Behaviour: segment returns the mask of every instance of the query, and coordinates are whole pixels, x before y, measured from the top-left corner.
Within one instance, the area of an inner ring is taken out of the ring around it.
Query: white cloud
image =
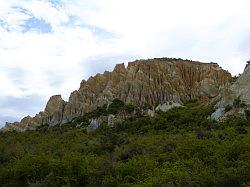
[[[51,95],[61,93],[66,100],[71,91],[77,89],[82,78],[87,78],[89,69],[101,70],[97,67],[91,67],[90,59],[100,59],[100,67],[109,67],[105,64],[111,63],[106,57],[115,57],[114,61],[118,63],[125,59],[135,58],[168,57],[186,58],[209,62],[212,61],[217,62],[223,67],[235,74],[242,72],[248,56],[247,50],[250,46],[244,41],[249,39],[250,24],[249,1],[245,0],[230,1],[226,0],[209,0],[204,1],[196,0],[115,0],[62,0],[60,5],[56,6],[47,0],[0,0],[0,72],[1,88],[0,98],[12,97],[17,98],[29,97],[31,95],[40,95],[42,99],[47,98]],[[41,33],[34,30],[22,32],[27,20],[34,17],[43,20],[51,26],[53,32]],[[7,109],[0,111],[9,116],[11,111],[20,118],[20,111],[10,110],[7,114]],[[31,108],[32,103],[26,105]]]
[[[174,1],[158,0],[153,1],[133,0],[120,1],[114,0],[106,1],[93,1],[91,5],[97,11],[89,11],[88,5],[85,12],[85,5],[86,1],[78,1],[78,3],[69,5],[68,11],[73,13],[79,17],[86,23],[95,25],[108,31],[115,33],[122,38],[117,43],[118,49],[136,53],[141,57],[166,56],[173,56],[187,58],[194,58],[203,61],[217,61],[225,68],[230,70],[234,74],[241,72],[244,67],[244,62],[248,57],[239,50],[239,41],[244,40],[245,34],[249,32],[249,23],[250,16],[248,9],[250,2],[245,0],[235,1],[228,1],[224,0],[218,1],[213,0],[207,1],[192,0],[188,1],[178,0]],[[182,48],[186,45],[186,49]],[[241,59],[236,61],[233,59]]]

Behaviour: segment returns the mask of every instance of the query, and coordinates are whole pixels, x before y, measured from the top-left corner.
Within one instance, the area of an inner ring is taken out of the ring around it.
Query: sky
[[[225,69],[236,75],[243,72],[246,62],[250,57],[250,0],[244,0],[108,0],[0,0],[0,126],[4,125],[5,121],[13,122],[19,120],[23,117],[29,115],[33,116],[44,108],[50,96],[60,94],[67,101],[71,92],[79,88],[81,80],[100,72],[107,70],[112,70],[115,64],[141,59],[160,57],[172,57],[196,60],[203,62],[215,62]]]

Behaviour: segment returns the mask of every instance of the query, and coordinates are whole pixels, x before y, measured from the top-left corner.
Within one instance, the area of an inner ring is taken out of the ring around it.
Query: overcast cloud
[[[17,120],[26,115],[33,115],[44,108],[47,100],[51,95],[60,94],[67,100],[70,92],[78,88],[82,79],[87,79],[90,75],[107,70],[112,70],[114,64],[142,58],[165,57],[172,57],[197,60],[205,62],[216,62],[233,74],[241,73],[249,57],[250,45],[250,0],[244,0],[141,0],[7,0],[0,0],[0,115],[0,124],[7,120],[12,121]]]

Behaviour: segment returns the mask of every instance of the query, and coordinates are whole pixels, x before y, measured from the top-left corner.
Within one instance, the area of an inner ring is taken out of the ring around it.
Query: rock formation
[[[238,98],[239,98],[246,103],[244,104],[250,105],[250,66],[248,65],[247,65],[243,73],[236,81],[236,82],[231,85],[227,86],[223,91],[221,95],[221,100],[218,104],[219,107],[224,107],[228,105],[233,105],[234,100]]]
[[[159,104],[155,109],[157,111],[161,111],[165,112],[173,108],[183,107],[182,106],[180,103],[171,102],[167,102],[163,104]]]
[[[186,101],[193,99],[206,100],[217,97],[220,90],[224,87],[231,77],[230,73],[224,70],[214,63],[202,63],[194,61],[168,58],[157,58],[159,59],[141,60],[137,60],[133,62],[129,62],[127,68],[122,64],[117,64],[112,72],[105,71],[103,74],[98,74],[94,77],[90,77],[87,81],[83,80],[78,91],[71,92],[68,102],[63,101],[60,95],[51,97],[44,111],[37,114],[34,118],[28,117],[24,118],[21,122],[14,125],[8,124],[5,129],[17,128],[17,126],[23,129],[32,128],[42,124],[47,124],[52,125],[60,123],[61,124],[66,123],[79,116],[83,116],[84,114],[93,110],[97,107],[106,104],[110,104],[113,99],[117,98],[127,103],[131,103],[138,106],[157,106],[157,105],[171,102],[181,104]]]
[[[250,106],[250,65],[248,64],[245,69],[242,75],[240,75],[238,79],[232,84],[228,84],[221,92],[222,93],[218,96],[219,100],[219,101],[216,106],[217,110],[212,114],[211,118],[217,120],[222,120],[229,116],[237,114],[242,115],[244,115],[244,110],[239,106],[234,106],[234,101],[239,100],[238,102],[244,103],[244,106]],[[226,112],[225,108],[230,106],[231,110],[227,111]]]

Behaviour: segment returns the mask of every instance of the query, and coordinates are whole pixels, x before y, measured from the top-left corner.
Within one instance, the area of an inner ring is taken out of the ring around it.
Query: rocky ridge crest
[[[133,62],[129,62],[127,67],[123,64],[117,64],[112,72],[105,71],[103,74],[99,74],[81,82],[79,90],[72,92],[67,102],[59,95],[52,96],[49,100],[44,111],[39,113],[33,118],[29,116],[24,118],[19,122],[13,124],[7,123],[4,130],[14,130],[23,131],[29,129],[33,129],[42,124],[50,124],[48,125],[63,124],[69,122],[76,117],[83,116],[87,113],[95,109],[99,106],[108,105],[116,98],[126,103],[131,103],[138,106],[144,107],[155,108],[160,104],[172,102],[181,104],[186,101],[195,99],[200,100],[208,100],[217,97],[222,89],[228,82],[231,78],[231,74],[227,71],[223,70],[217,63],[202,63],[195,61],[167,58],[156,58],[158,59],[141,60],[137,60]]]

